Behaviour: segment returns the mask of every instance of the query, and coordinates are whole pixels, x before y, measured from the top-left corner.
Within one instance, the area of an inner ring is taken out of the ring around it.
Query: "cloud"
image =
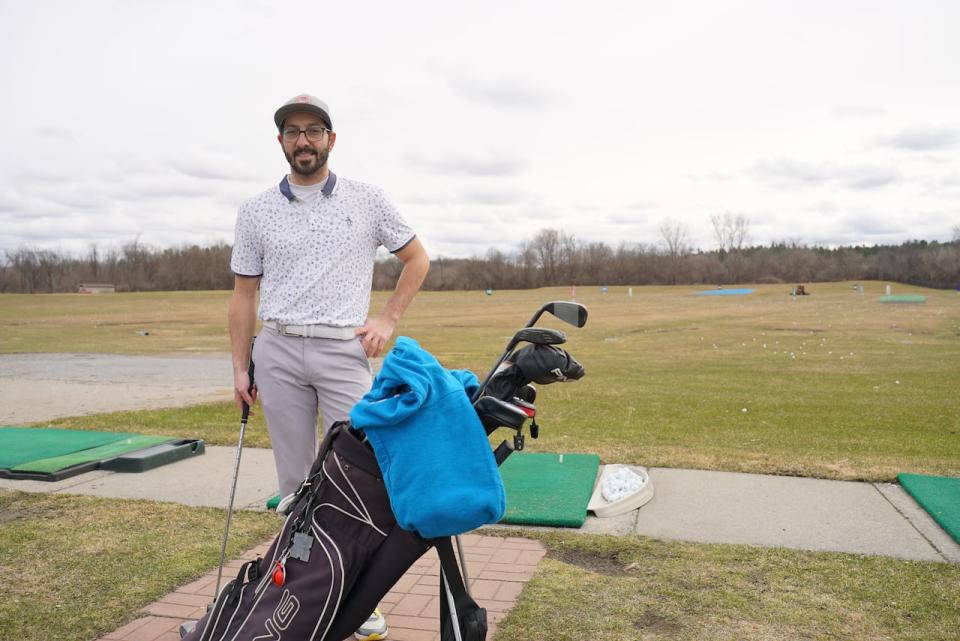
[[[904,231],[903,225],[894,223],[892,218],[884,214],[872,212],[857,212],[841,217],[846,229],[844,233],[854,236],[867,237],[894,234]]]
[[[196,151],[187,156],[179,156],[172,158],[167,161],[170,167],[174,170],[189,177],[204,180],[240,181],[252,180],[258,177],[246,165],[235,157],[224,154],[213,152]]]
[[[507,157],[490,152],[484,155],[476,154],[471,155],[452,153],[444,155],[429,155],[412,153],[407,155],[407,160],[412,167],[423,171],[442,175],[465,176],[505,177],[520,175],[528,170],[529,162],[524,159]]]
[[[46,138],[50,138],[67,142],[73,142],[76,138],[75,134],[69,130],[65,128],[53,126],[40,126],[35,129],[34,132],[38,137]]]
[[[857,190],[867,190],[879,188],[897,182],[900,178],[900,174],[895,168],[883,165],[865,164],[838,165],[826,162],[812,163],[784,157],[760,160],[747,171],[757,178],[778,187],[791,188],[806,187],[831,184]]]
[[[615,225],[630,225],[643,224],[647,222],[648,218],[647,214],[639,211],[619,211],[612,213],[606,213],[603,217],[605,223]]]
[[[935,151],[953,148],[960,142],[960,131],[946,126],[923,125],[904,129],[893,135],[878,139],[879,145],[912,151]]]
[[[935,177],[931,176],[921,180],[925,194],[933,197],[954,200],[960,197],[960,172],[955,171]]]
[[[886,166],[865,164],[861,165],[853,165],[840,169],[840,182],[850,188],[861,190],[875,189],[896,182],[900,177],[899,173],[895,168]]]
[[[648,210],[655,209],[659,207],[658,203],[653,201],[639,200],[641,201],[635,201],[625,204],[623,208],[629,210],[634,210],[643,211]]]
[[[864,118],[881,116],[887,114],[884,109],[876,107],[861,105],[854,105],[842,105],[838,106],[833,109],[833,114],[839,117],[846,118]]]
[[[528,191],[509,187],[483,186],[464,187],[461,192],[461,197],[463,202],[474,204],[499,206],[510,205],[523,205],[537,203],[540,198]]]
[[[471,71],[463,68],[456,68],[443,62],[429,62],[426,68],[443,77],[460,96],[470,101],[497,108],[542,109],[551,107],[560,101],[561,96],[554,91],[541,87],[534,78],[502,75],[495,77],[482,77]]]

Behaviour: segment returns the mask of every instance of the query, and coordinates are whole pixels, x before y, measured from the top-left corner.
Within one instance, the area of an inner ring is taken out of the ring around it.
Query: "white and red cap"
[[[329,108],[325,102],[314,96],[307,94],[301,94],[292,98],[282,106],[275,112],[274,119],[276,125],[278,129],[282,128],[283,123],[289,114],[299,111],[303,111],[313,113],[320,116],[328,127],[332,130],[332,122],[329,113]]]

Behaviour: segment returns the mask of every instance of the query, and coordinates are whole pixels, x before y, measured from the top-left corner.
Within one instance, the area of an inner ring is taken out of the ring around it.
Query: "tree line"
[[[669,221],[660,226],[661,240],[655,243],[621,243],[616,247],[600,242],[581,241],[557,229],[543,229],[513,252],[491,249],[484,256],[469,258],[434,258],[423,288],[429,290],[521,289],[547,286],[778,283],[796,284],[844,280],[888,280],[935,288],[960,287],[960,227],[952,242],[913,240],[897,245],[826,247],[809,246],[791,240],[762,245],[749,245],[745,220],[727,216],[713,221],[717,248],[706,251],[691,248],[684,225]],[[0,293],[75,292],[82,283],[108,283],[120,291],[218,290],[233,288],[233,276],[229,269],[231,246],[225,243],[206,247],[153,248],[134,241],[119,248],[101,250],[94,245],[84,256],[72,256],[45,249],[25,247],[6,251],[0,270]],[[403,266],[396,258],[390,258],[376,263],[373,282],[374,289],[391,290]]]

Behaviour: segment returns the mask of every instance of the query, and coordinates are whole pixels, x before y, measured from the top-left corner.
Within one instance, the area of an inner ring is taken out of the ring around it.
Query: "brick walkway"
[[[506,538],[470,534],[462,536],[473,598],[487,610],[489,626],[488,639],[493,637],[498,624],[514,605],[524,585],[532,576],[545,551],[540,542],[516,537]],[[437,641],[439,637],[439,561],[434,550],[430,550],[405,574],[385,597],[380,607],[389,622],[389,641]],[[196,581],[181,587],[145,609],[146,615],[103,637],[100,641],[179,641],[178,628],[183,621],[200,618],[213,597],[217,574],[215,570]],[[243,562],[265,554],[270,543],[264,543],[225,566],[223,584],[235,575]]]

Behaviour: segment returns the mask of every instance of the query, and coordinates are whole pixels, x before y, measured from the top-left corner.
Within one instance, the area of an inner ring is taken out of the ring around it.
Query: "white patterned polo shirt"
[[[365,183],[336,177],[331,171],[319,197],[309,204],[295,197],[285,176],[279,185],[243,203],[238,212],[231,262],[231,270],[240,277],[261,277],[259,318],[286,324],[322,324],[340,327],[362,326],[367,318],[376,252],[381,245],[395,254],[414,239],[415,234],[380,188]]]

